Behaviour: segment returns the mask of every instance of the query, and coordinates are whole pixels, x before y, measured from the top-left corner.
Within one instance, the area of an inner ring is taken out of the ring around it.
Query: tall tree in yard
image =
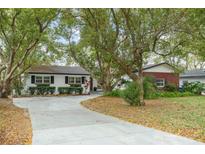
[[[13,79],[25,72],[31,66],[29,62],[34,55],[35,51],[40,50],[40,47],[45,43],[43,42],[47,39],[48,33],[47,29],[58,14],[58,10],[54,9],[0,9],[0,97],[6,97],[9,95],[11,86]]]
[[[83,51],[88,56],[84,56],[84,59],[85,59],[85,57],[89,57],[85,63],[85,60],[84,60],[84,64],[89,64],[88,60],[89,61],[95,64],[95,69],[91,68],[89,70],[96,76],[98,80],[105,92],[112,91],[112,90],[118,82],[123,74],[123,72],[119,70],[119,69],[118,65],[114,62],[112,57],[108,54],[106,50],[113,50],[117,49],[115,47],[117,43],[116,31],[112,27],[112,22],[108,22],[114,18],[110,18],[111,10],[105,9],[82,9],[80,12],[80,16],[83,21],[81,22],[82,24],[80,31],[80,38],[79,47],[81,47],[81,55]],[[100,22],[101,23],[97,23],[95,22]]]
[[[88,13],[90,14],[89,18],[88,18],[90,22],[89,27],[94,31],[101,41],[99,44],[105,50],[98,50],[104,54],[109,54],[112,58],[113,61],[117,64],[121,71],[128,75],[134,82],[137,82],[140,88],[140,101],[137,105],[145,105],[143,95],[144,95],[143,86],[143,64],[148,57],[153,53],[160,55],[167,56],[173,51],[170,50],[163,50],[168,46],[173,46],[173,48],[181,44],[181,40],[174,40],[178,42],[173,43],[174,39],[177,34],[179,29],[183,24],[183,19],[185,14],[185,10],[175,9],[176,10],[170,9],[113,9],[109,10],[110,17],[105,21],[110,24],[107,28],[102,24],[105,22],[103,17],[95,12],[98,10],[92,9],[88,9]],[[138,74],[134,73],[137,68]],[[108,37],[102,37],[101,35],[106,36]]]
[[[61,20],[62,22],[61,36],[64,36],[64,38],[68,44],[68,57],[72,57],[75,62],[79,64],[91,73],[93,77],[97,80],[105,92],[111,91],[115,86],[118,82],[122,75],[122,72],[118,70],[118,65],[114,63],[112,58],[105,50],[109,49],[115,50],[116,39],[114,36],[114,32],[112,28],[111,22],[109,22],[110,14],[110,10],[106,9],[96,9],[92,10],[88,9],[81,9],[79,10],[73,10],[71,16],[70,11],[71,10],[67,10],[63,13],[65,18]],[[99,18],[101,22],[100,25],[96,25],[92,23],[96,21],[92,17],[93,14]],[[75,22],[71,27],[69,23],[73,15]]]

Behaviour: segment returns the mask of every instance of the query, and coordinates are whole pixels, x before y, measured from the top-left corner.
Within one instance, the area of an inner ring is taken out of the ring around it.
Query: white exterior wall
[[[166,64],[162,64],[164,65],[155,66],[148,69],[146,69],[142,72],[155,72],[170,73],[174,73],[174,71],[172,67]]]
[[[183,82],[186,81],[190,82],[188,83],[193,82],[198,82],[196,81],[203,83],[205,83],[205,77],[203,78],[191,77],[193,78],[180,78],[179,85],[180,87],[183,86]]]
[[[26,90],[28,90],[29,87],[35,87],[36,85],[37,84],[32,84],[31,81],[31,77],[32,75],[39,76],[54,76],[54,84],[50,84],[50,86],[52,86],[56,87],[56,92],[54,93],[58,94],[58,87],[69,87],[69,85],[67,84],[65,84],[65,76],[72,77],[86,77],[86,80],[89,81],[90,81],[90,76],[88,75],[64,75],[48,74],[29,74],[26,80],[25,89]],[[84,85],[85,87],[85,84],[81,84],[81,87],[83,87],[83,93],[86,94],[84,93],[89,93],[90,91],[90,87],[87,88],[87,90],[86,92]]]

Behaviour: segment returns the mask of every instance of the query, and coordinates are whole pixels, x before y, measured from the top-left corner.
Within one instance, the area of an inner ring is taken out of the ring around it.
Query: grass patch
[[[95,111],[116,117],[130,122],[135,123],[149,127],[155,128],[161,130],[190,138],[200,141],[205,142],[205,97],[201,96],[184,97],[174,98],[163,98],[151,100],[145,100],[146,106],[135,107],[127,104],[122,98],[114,97],[108,97],[102,96],[104,97],[99,97],[82,102],[82,105],[91,110]]]
[[[11,103],[11,100],[7,99],[0,99],[0,144],[31,144],[32,142],[32,128],[30,119],[27,110],[17,107]]]

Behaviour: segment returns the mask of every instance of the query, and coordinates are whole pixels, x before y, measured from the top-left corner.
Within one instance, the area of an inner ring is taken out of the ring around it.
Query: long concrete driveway
[[[80,101],[92,98],[97,97],[97,95],[92,95],[90,96],[78,96],[56,97],[42,97],[20,98],[13,99],[15,104],[20,107],[28,108],[30,113],[33,129],[33,144],[95,144],[93,145],[100,144],[162,144],[200,144],[200,143],[186,138],[177,136],[167,133],[153,129],[134,124],[119,120],[115,118],[91,111],[87,109],[80,105]]]

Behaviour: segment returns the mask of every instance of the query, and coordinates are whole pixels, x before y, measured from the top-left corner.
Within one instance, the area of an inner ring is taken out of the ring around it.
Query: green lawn
[[[167,112],[164,116],[164,118],[165,120],[170,118],[171,117],[175,120],[174,123],[176,123],[176,122],[185,127],[192,128],[204,128],[205,130],[205,97],[203,96],[197,96],[193,97],[189,97],[173,98],[166,98],[162,100],[167,101],[173,103],[179,104],[181,108],[177,110],[174,112],[171,110]],[[205,133],[204,131],[203,133]]]
[[[158,129],[179,135],[185,136],[200,141],[205,142],[205,96],[184,97],[170,98],[162,98],[151,100],[146,100],[146,106],[138,107],[129,106],[122,98],[112,97],[107,97],[103,96],[105,97],[100,97],[83,102],[82,101],[82,105],[92,110],[116,117],[127,121],[154,128]]]

